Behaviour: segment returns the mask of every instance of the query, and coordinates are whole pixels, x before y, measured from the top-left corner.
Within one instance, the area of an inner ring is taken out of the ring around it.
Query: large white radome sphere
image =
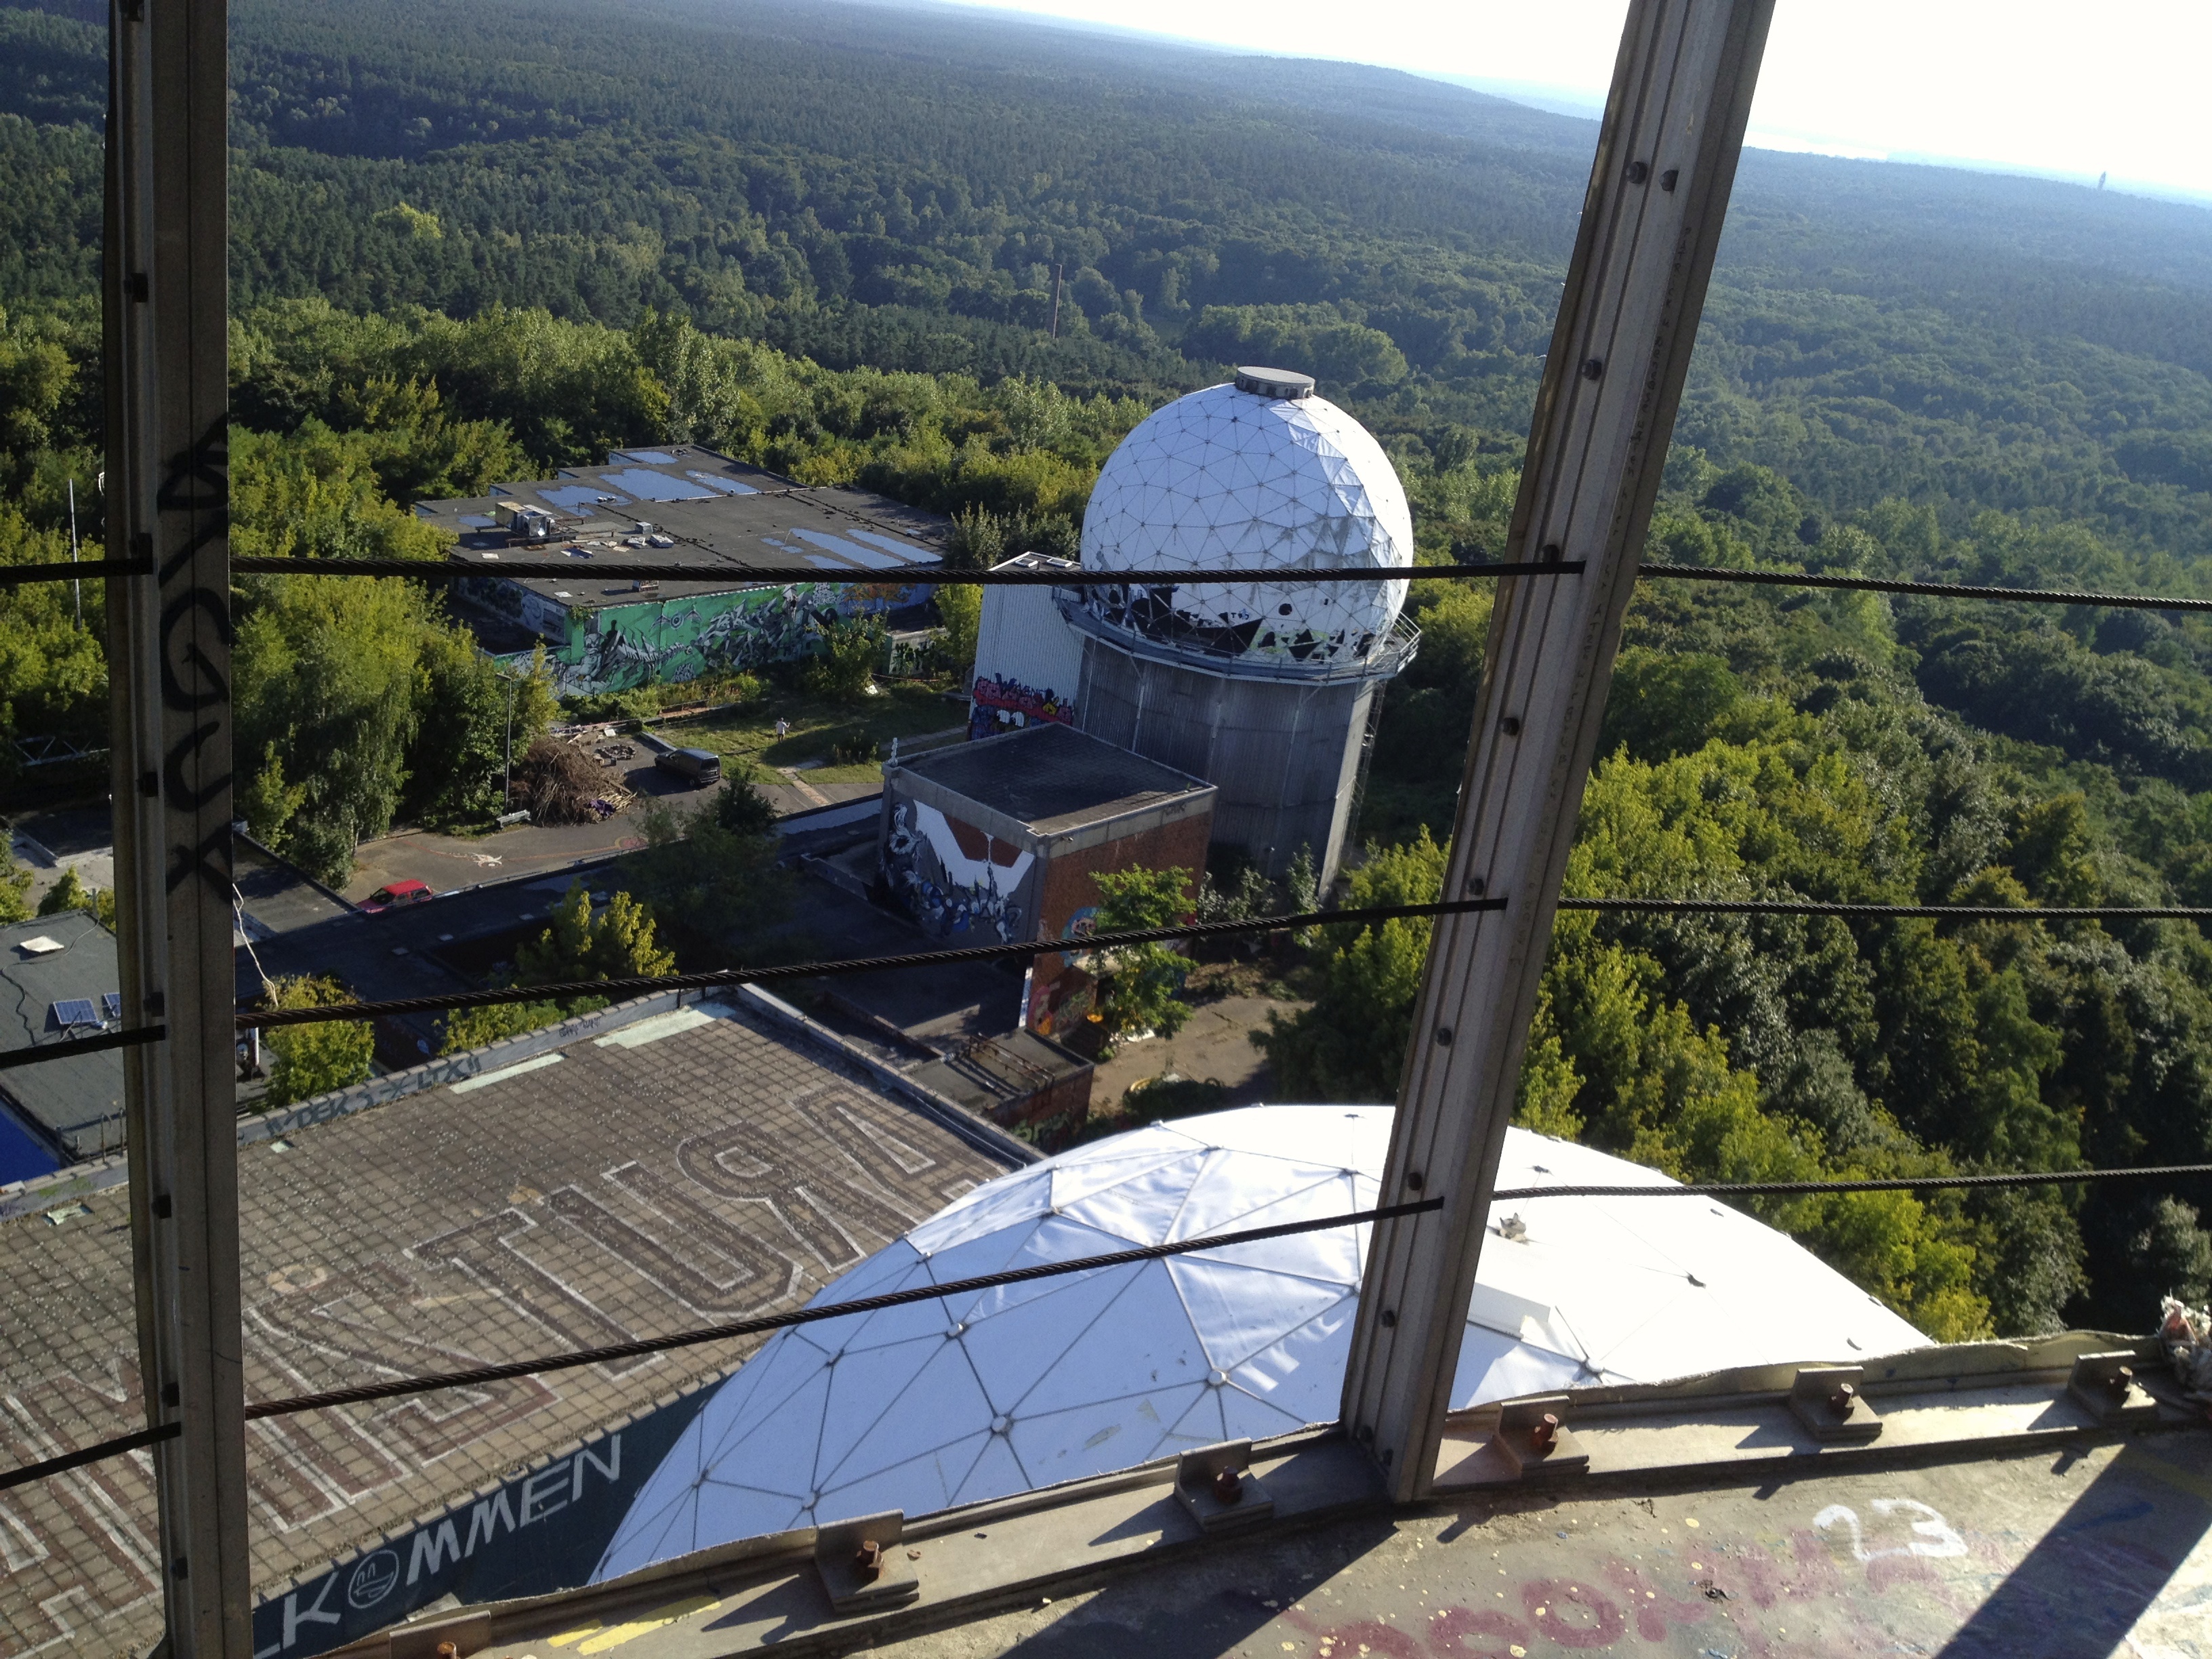
[[[1279,389],[1305,390],[1310,380],[1273,370],[1244,370],[1238,381],[1186,395],[1139,422],[1108,459],[1089,501],[1082,537],[1082,563],[1090,569],[1164,571],[1233,568],[1255,573],[1303,568],[1404,568],[1413,564],[1413,540],[1407,495],[1389,460],[1370,432],[1343,410],[1320,396],[1284,397],[1240,388],[1277,382]],[[1157,584],[1088,590],[1091,610],[1109,624],[1209,659],[1246,658],[1340,670],[1367,661],[1387,641],[1406,596],[1407,582],[1273,584],[1260,580],[1247,584]]]
[[[643,1486],[603,1556],[595,1582],[742,1538],[897,1508],[912,1516],[1109,1471],[1225,1440],[1285,1434],[1337,1417],[1370,1238],[1361,1224],[936,1298],[781,1330],[717,1389]],[[1857,1360],[1925,1346],[1927,1338],[1796,1243],[1747,1215],[1697,1197],[1524,1199],[1495,1206],[1462,1334],[1449,1400],[1454,1407],[1586,1385],[1650,1382],[1740,1365]],[[1389,1107],[1248,1107],[1154,1125],[1081,1146],[976,1188],[820,1291],[814,1304],[838,1303],[1087,1255],[1357,1212],[1378,1204],[1394,1112]],[[1664,1176],[1594,1150],[1509,1127],[1498,1185],[1674,1185]]]

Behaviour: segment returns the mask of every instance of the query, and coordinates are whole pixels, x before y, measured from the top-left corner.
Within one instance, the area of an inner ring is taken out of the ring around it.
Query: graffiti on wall
[[[955,823],[939,809],[919,801],[901,799],[894,804],[884,857],[886,872],[894,890],[925,928],[939,938],[986,928],[1002,942],[1012,942],[1026,935],[1030,908],[1020,902],[1024,886],[1036,864],[1035,854],[990,838],[967,824]]]
[[[1074,726],[1075,707],[1073,698],[1049,687],[1040,690],[1000,675],[979,676],[973,685],[969,737],[973,740],[1042,721]]]
[[[1086,968],[1087,955],[1072,950],[1042,953],[1036,958],[1030,976],[1024,1022],[1031,1030],[1047,1036],[1076,1029],[1087,1018],[1096,1004],[1097,978]],[[1096,930],[1097,906],[1084,906],[1069,919],[1060,934],[1063,940],[1087,939]]]
[[[880,613],[920,603],[929,596],[927,587],[826,583],[755,587],[721,593],[643,599],[590,611],[564,611],[567,638],[547,650],[559,695],[592,695],[745,671],[811,653],[827,628],[840,617]],[[519,653],[509,660],[526,662],[528,657]]]

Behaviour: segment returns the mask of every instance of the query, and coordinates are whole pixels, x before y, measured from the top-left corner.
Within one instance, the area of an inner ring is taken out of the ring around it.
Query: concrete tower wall
[[[1075,702],[1081,731],[1217,785],[1213,835],[1218,841],[1242,845],[1267,874],[1280,877],[1301,847],[1310,848],[1322,884],[1333,879],[1343,853],[1369,710],[1380,683],[1371,679],[1308,684],[1275,678],[1235,678],[1133,656],[1092,636],[1083,639],[1082,678]]]

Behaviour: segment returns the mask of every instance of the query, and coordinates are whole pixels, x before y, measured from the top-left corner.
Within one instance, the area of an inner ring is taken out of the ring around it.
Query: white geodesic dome
[[[1407,591],[1404,580],[1319,584],[1267,583],[1265,573],[1295,568],[1408,568],[1414,558],[1412,527],[1406,492],[1387,455],[1362,424],[1322,397],[1279,398],[1227,383],[1184,396],[1140,422],[1107,460],[1088,502],[1081,541],[1082,565],[1102,571],[1251,570],[1252,584],[1147,584],[1087,589],[1090,612],[1109,625],[1211,660],[1250,659],[1282,667],[1342,670],[1373,658],[1387,643]]]
[[[743,1537],[895,1509],[914,1516],[1123,1468],[1222,1440],[1278,1435],[1336,1418],[1370,1229],[1362,1224],[1085,1273],[793,1327],[778,1333],[709,1398],[641,1490],[600,1561],[596,1581]],[[1744,1364],[1855,1360],[1924,1345],[1928,1339],[1792,1242],[1749,1217],[1698,1197],[1522,1200],[1494,1206],[1450,1393],[1455,1407],[1588,1384],[1655,1381]],[[1049,1261],[1375,1207],[1394,1110],[1390,1107],[1250,1107],[1155,1125],[1076,1149],[975,1189],[821,1291],[815,1302],[842,1302]],[[1586,1148],[1510,1128],[1498,1186],[1672,1184],[1656,1172]]]

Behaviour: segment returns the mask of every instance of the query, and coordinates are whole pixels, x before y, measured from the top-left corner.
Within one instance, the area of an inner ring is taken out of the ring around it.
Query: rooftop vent
[[[1315,379],[1310,374],[1270,368],[1245,366],[1237,369],[1234,383],[1238,390],[1273,399],[1301,400],[1312,396],[1316,389]]]

